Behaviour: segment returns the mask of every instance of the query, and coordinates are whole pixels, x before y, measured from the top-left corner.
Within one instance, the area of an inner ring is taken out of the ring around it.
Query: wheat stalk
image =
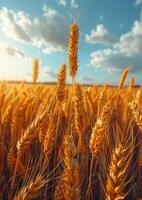
[[[14,172],[14,173],[11,184],[11,188],[14,189],[15,178],[19,164],[20,158],[23,153],[26,152],[26,151],[29,147],[33,140],[37,135],[35,132],[36,129],[39,128],[44,118],[46,117],[47,113],[48,112],[44,112],[40,117],[35,118],[35,119],[31,124],[24,132],[21,137],[17,142],[17,145],[16,145],[18,153],[17,151],[17,158],[15,167]]]
[[[80,182],[79,171],[79,167],[76,158],[75,158],[77,154],[77,150],[75,145],[74,140],[72,135],[68,135],[65,137],[64,148],[64,162],[65,164],[64,173],[61,180],[63,182],[64,190],[63,189],[64,198],[67,199],[73,200],[76,199],[80,200],[81,199],[80,188]]]
[[[102,146],[104,140],[106,136],[107,129],[109,116],[110,114],[110,102],[107,102],[104,107],[100,118],[98,119],[97,120],[91,134],[91,137],[89,143],[90,153],[91,151],[92,157],[90,167],[89,183],[88,186],[87,195],[88,199],[91,199],[91,193],[92,185],[91,187],[92,180],[93,168],[95,156],[99,153]]]

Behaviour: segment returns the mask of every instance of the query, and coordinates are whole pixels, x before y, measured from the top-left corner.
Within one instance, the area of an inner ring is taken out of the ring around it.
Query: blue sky
[[[142,0],[69,0],[26,0],[22,1],[16,0],[1,0],[0,3],[0,79],[23,80],[31,81],[31,61],[33,58],[37,58],[41,61],[40,68],[39,81],[56,81],[56,76],[59,68],[62,63],[67,63],[67,51],[68,31],[70,23],[75,20],[79,25],[80,32],[79,55],[79,68],[76,79],[79,83],[104,84],[104,83],[117,84],[118,80],[119,80],[122,69],[127,66],[130,68],[128,83],[132,76],[136,76],[136,83],[142,84],[142,10]],[[68,82],[70,82],[71,78],[68,78]]]

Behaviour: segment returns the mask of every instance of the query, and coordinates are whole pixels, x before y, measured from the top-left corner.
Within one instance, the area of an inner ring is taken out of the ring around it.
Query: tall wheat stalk
[[[64,197],[63,199],[68,199],[72,200],[76,199],[80,200],[81,199],[80,182],[79,171],[79,167],[76,158],[75,158],[77,154],[77,150],[75,145],[74,140],[72,135],[68,135],[65,137],[64,146],[64,162],[65,166],[63,176],[62,174],[61,179],[59,183],[61,185],[58,186],[57,185],[56,196],[58,200],[57,194],[60,192],[57,192],[59,189],[59,187],[64,190],[62,192],[62,193]],[[63,187],[61,187],[62,186],[63,184]]]

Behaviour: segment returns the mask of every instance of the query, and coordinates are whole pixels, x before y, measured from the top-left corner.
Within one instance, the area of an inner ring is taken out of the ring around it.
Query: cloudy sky
[[[81,83],[93,83],[102,84],[106,83],[117,84],[122,70],[124,67],[129,66],[130,70],[128,81],[132,76],[136,76],[137,83],[142,83],[142,0],[20,0],[0,0],[0,79],[23,80],[31,81],[31,60],[37,57],[40,61],[40,68],[39,81],[55,81],[58,70],[62,63],[67,63],[67,51],[68,31],[70,23],[75,20],[79,25],[80,29],[79,58],[79,68],[76,79]],[[72,81],[69,77],[68,82]]]

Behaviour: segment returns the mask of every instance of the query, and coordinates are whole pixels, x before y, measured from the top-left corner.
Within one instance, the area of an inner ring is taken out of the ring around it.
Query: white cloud
[[[78,4],[77,4],[76,0],[71,0],[71,8],[76,9],[78,8]]]
[[[65,7],[66,5],[66,0],[57,0],[57,2],[61,5]]]
[[[110,72],[111,71],[118,71],[122,69],[124,67],[131,65],[131,72],[136,72],[141,70],[142,62],[141,58],[141,54],[134,54],[130,56],[119,51],[112,49],[104,49],[106,50],[101,50],[91,53],[90,58],[91,56],[90,62],[90,66],[94,67],[95,68],[102,69],[106,70]]]
[[[120,51],[131,55],[131,54],[138,53],[142,53],[142,19],[139,20],[141,21],[135,21],[133,26],[130,32],[127,33],[122,35],[120,38],[119,42],[116,45],[115,43],[115,47],[120,49]]]
[[[38,48],[42,48],[44,46],[45,42],[43,39],[37,40],[39,39],[33,38],[32,42],[33,46],[37,47]]]
[[[19,16],[22,20],[23,18],[22,13],[20,12],[16,14],[15,12],[14,14],[14,11],[6,9],[8,8],[3,7],[0,11],[0,23],[1,21],[0,25],[3,31],[8,37],[12,37],[16,40],[27,42],[30,42],[30,38],[27,34],[23,29],[21,25],[19,25]],[[26,20],[27,16],[25,13],[25,18]]]
[[[136,0],[135,3],[136,6],[141,4],[142,2],[142,0]]]
[[[39,48],[47,48],[49,47],[57,51],[61,49],[62,48],[63,49],[67,46],[66,39],[68,32],[65,26],[64,19],[63,21],[63,16],[61,15],[56,11],[45,5],[43,7],[43,14],[40,16],[35,18],[29,15],[28,13],[21,11],[15,12],[17,11],[10,10],[6,8],[2,8],[0,11],[0,27],[4,33],[5,34],[9,37],[15,40],[22,42],[30,43],[35,46]]]
[[[5,44],[0,44],[0,53],[3,54],[11,56],[17,56],[23,58],[25,57],[24,53],[21,51],[15,48],[11,47],[9,47]]]
[[[44,49],[43,48],[43,53],[47,55],[48,55],[54,52],[63,52],[63,49],[61,48],[56,48],[51,46],[49,47],[48,47]]]
[[[137,72],[141,70],[142,70],[142,61],[141,57],[142,53],[142,19],[138,20],[140,21],[135,21],[130,31],[122,35],[121,36],[118,42],[113,45],[112,48],[109,48],[101,50],[94,52],[91,53],[90,58],[90,63],[89,65],[95,68],[107,70],[109,71],[120,70],[124,67],[130,65],[131,65],[131,72]]]
[[[0,27],[4,34],[10,38],[14,40],[19,41],[23,43],[31,44],[39,48],[43,52],[47,54],[51,54],[53,52],[61,52],[67,47],[66,38],[68,34],[65,25],[63,18],[57,11],[50,8],[45,5],[43,7],[43,12],[41,16],[35,17],[31,16],[27,13],[22,11],[18,11],[12,10],[5,8],[0,8]],[[8,79],[12,80],[16,79],[17,80],[22,80],[24,79],[28,81],[32,81],[31,73],[32,69],[31,59],[25,56],[23,52],[14,47],[10,47],[4,44],[0,44],[0,78],[8,80]],[[41,69],[38,81],[45,81],[50,82],[56,80],[56,73],[50,70],[46,74],[46,66],[44,71],[41,63]]]
[[[116,41],[116,39],[114,35],[107,30],[103,24],[98,24],[95,30],[93,29],[92,29],[90,34],[89,35],[87,34],[85,35],[85,39],[87,43],[93,44],[97,44],[98,42],[98,44],[109,45],[113,45]]]
[[[49,7],[45,4],[43,6],[43,11],[44,11],[43,15],[50,18],[54,17],[59,14],[58,13],[56,10],[55,10]]]

